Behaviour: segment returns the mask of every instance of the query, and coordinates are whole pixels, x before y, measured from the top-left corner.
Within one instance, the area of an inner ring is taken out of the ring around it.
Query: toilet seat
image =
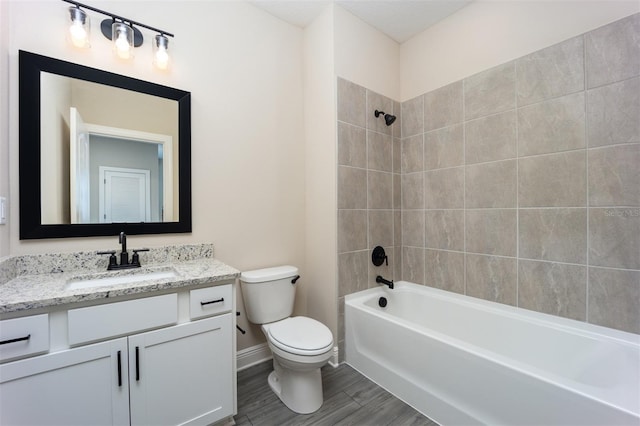
[[[310,356],[322,354],[331,349],[333,344],[333,337],[330,330],[323,324],[311,318],[300,316],[296,317],[292,317],[270,324],[267,329],[269,339],[272,344],[282,350],[297,355]]]

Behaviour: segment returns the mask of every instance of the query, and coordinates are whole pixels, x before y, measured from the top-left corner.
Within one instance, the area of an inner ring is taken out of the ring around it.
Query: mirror
[[[30,239],[114,235],[122,231],[128,234],[146,234],[191,232],[190,97],[191,93],[27,52],[20,51],[19,107],[20,151],[20,239]]]

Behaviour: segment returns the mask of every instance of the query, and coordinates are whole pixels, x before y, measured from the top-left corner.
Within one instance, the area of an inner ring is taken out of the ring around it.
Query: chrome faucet
[[[109,262],[107,270],[112,270],[132,268],[137,268],[141,267],[138,253],[141,252],[149,251],[149,248],[139,249],[133,249],[133,255],[130,263],[129,259],[129,255],[127,251],[127,237],[124,231],[119,233],[119,242],[121,245],[120,264],[117,262],[116,251],[108,251],[96,252],[100,255],[109,255]]]
[[[382,284],[386,285],[390,288],[388,289],[392,289],[394,288],[394,284],[393,280],[389,281],[382,277],[383,276],[378,275],[376,278],[376,282]]]

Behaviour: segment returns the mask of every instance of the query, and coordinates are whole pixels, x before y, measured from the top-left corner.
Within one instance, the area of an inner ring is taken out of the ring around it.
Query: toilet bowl
[[[296,282],[299,277],[297,268],[290,266],[284,266],[253,271],[242,272],[240,281],[248,319],[253,323],[262,325],[262,330],[273,355],[273,369],[268,378],[269,387],[291,411],[303,414],[311,413],[321,408],[323,401],[321,367],[327,363],[332,356],[334,343],[332,333],[325,325],[314,319],[302,316],[289,317],[292,313]]]

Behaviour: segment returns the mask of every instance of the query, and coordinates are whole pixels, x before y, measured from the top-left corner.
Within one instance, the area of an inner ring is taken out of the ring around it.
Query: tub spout
[[[378,283],[387,285],[391,290],[392,288],[393,290],[394,286],[393,280],[389,281],[382,277],[383,276],[378,275],[376,278],[376,282]]]

